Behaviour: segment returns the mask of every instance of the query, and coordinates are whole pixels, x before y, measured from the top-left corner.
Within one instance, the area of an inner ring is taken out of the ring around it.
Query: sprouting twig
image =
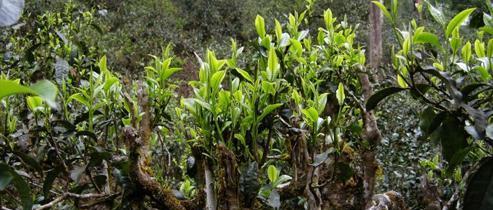
[[[63,196],[58,197],[52,201],[39,207],[35,208],[35,210],[39,210],[48,209],[59,203],[68,198],[82,199],[99,198],[108,196],[112,196],[108,194],[96,194],[92,193],[86,194],[78,194],[67,192],[62,195]]]

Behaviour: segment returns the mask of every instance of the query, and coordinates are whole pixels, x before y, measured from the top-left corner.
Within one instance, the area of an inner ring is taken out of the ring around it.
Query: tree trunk
[[[216,202],[216,198],[214,188],[214,179],[212,173],[212,172],[210,169],[210,165],[209,165],[207,160],[205,161],[204,162],[205,184],[206,196],[206,209],[209,210],[216,210],[217,206]]]
[[[363,198],[366,204],[366,208],[370,207],[372,203],[372,198],[374,193],[375,181],[375,176],[378,165],[376,158],[376,153],[375,151],[377,146],[380,142],[381,136],[375,119],[371,111],[366,111],[362,106],[362,115],[364,124],[364,128],[362,136],[364,140],[368,141],[369,147],[364,149],[362,154],[363,164],[364,193]],[[382,58],[382,15],[380,9],[372,3],[369,3],[369,18],[370,28],[368,34],[369,39],[368,60],[368,72],[359,75],[360,82],[362,86],[365,102],[372,94],[373,90],[369,80],[368,73],[374,72],[373,76],[383,72],[378,72]],[[379,79],[378,77],[374,79]]]
[[[368,33],[369,40],[368,41],[368,65],[370,68],[370,72],[374,72],[375,78],[373,79],[382,79],[378,76],[382,76],[383,72],[379,71],[380,66],[382,58],[382,31],[383,19],[382,14],[379,8],[374,4],[370,2],[369,11],[369,23],[370,27]],[[383,3],[382,0],[378,0],[378,1]]]
[[[220,159],[220,163],[225,173],[220,173],[220,187],[218,201],[218,209],[241,210],[240,194],[240,190],[239,177],[240,176],[237,161],[235,154],[231,151],[225,146],[221,144],[218,147],[218,155],[217,155]]]

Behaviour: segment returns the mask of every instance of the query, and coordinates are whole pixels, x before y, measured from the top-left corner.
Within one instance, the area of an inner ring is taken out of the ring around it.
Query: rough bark
[[[426,175],[421,176],[420,185],[419,187],[421,192],[421,197],[420,202],[424,207],[425,210],[441,210],[443,200],[440,198],[440,194],[437,186],[430,182]]]
[[[223,145],[218,145],[218,157],[220,157],[220,162],[224,170],[221,174],[221,186],[219,202],[221,207],[220,209],[240,210],[242,206],[240,200],[239,172],[236,157],[230,150]]]
[[[373,196],[373,201],[374,205],[367,209],[370,210],[408,210],[407,206],[403,197],[400,193],[394,191],[391,191]]]
[[[369,27],[368,53],[368,64],[371,69],[369,70],[374,73],[373,75],[379,75],[383,72],[379,72],[378,69],[380,66],[382,59],[383,50],[382,49],[382,33],[383,17],[381,12],[379,8],[374,4],[370,2],[369,11],[369,21],[370,29]],[[383,3],[382,0],[377,0],[379,1]],[[379,79],[378,76],[374,79]]]
[[[206,209],[209,210],[216,210],[217,206],[215,193],[214,186],[214,179],[209,165],[207,161],[204,161],[204,167],[205,181],[206,201]]]
[[[132,194],[141,196],[145,195],[149,196],[157,205],[155,206],[160,209],[175,210],[202,209],[203,203],[201,198],[203,193],[199,192],[196,199],[189,201],[181,201],[176,198],[171,190],[165,189],[151,176],[151,170],[149,164],[148,150],[149,140],[151,136],[152,130],[151,120],[152,118],[150,111],[147,92],[143,87],[142,83],[139,83],[138,103],[139,103],[141,109],[144,113],[140,122],[138,132],[132,127],[125,127],[123,130],[123,136],[126,145],[129,150],[130,174],[130,178],[135,187],[135,192]],[[135,126],[137,124],[134,120],[131,125]],[[135,116],[131,118],[135,120]]]
[[[362,114],[364,126],[363,134],[362,135],[363,139],[369,142],[369,147],[364,149],[362,156],[363,166],[364,194],[364,198],[367,208],[372,205],[372,199],[374,192],[376,171],[378,167],[375,151],[378,144],[380,143],[381,135],[372,112],[364,110],[363,106]],[[380,66],[382,58],[382,14],[378,7],[372,3],[369,3],[369,22],[370,24],[369,37],[368,62],[369,72],[375,72]],[[366,101],[372,94],[372,87],[368,75],[364,73],[359,75],[360,82],[362,86],[363,94]]]

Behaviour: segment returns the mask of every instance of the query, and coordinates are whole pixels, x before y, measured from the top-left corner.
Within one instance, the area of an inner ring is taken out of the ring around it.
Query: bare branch
[[[48,209],[61,202],[68,198],[81,199],[89,199],[106,197],[112,195],[106,194],[96,194],[92,193],[86,194],[78,194],[67,192],[61,196],[48,203],[43,205],[36,208],[35,209],[35,210],[39,210]]]

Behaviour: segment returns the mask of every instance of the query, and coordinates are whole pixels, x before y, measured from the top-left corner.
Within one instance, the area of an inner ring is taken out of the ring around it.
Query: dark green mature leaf
[[[0,170],[0,191],[4,190],[10,183],[12,181],[13,177],[8,170]]]
[[[493,124],[491,124],[487,126],[486,129],[486,136],[491,139],[493,139]]]
[[[103,160],[108,160],[111,158],[112,154],[112,153],[104,151],[95,151],[90,154],[90,160],[88,166],[91,167],[99,166],[101,165]]]
[[[61,171],[58,167],[53,169],[52,169],[49,171],[48,171],[44,181],[43,182],[43,192],[45,197],[48,198],[49,196],[49,194],[54,182],[58,175]]]
[[[432,133],[439,128],[441,124],[447,115],[447,112],[442,112],[435,115],[435,116],[431,122],[428,128],[427,132],[430,134]]]
[[[431,87],[430,85],[426,84],[417,84],[412,88],[411,88],[410,92],[412,97],[416,99],[417,99],[421,96],[419,95],[424,95]]]
[[[13,169],[8,165],[4,163],[0,163],[0,171],[3,173],[0,173],[0,191],[1,189],[2,178],[2,174],[4,175],[8,173],[9,174],[11,178],[10,179],[7,175],[6,178],[12,180],[7,183],[12,183],[15,187],[18,193],[21,200],[22,206],[24,210],[31,210],[32,208],[33,202],[31,196],[31,190],[29,186],[25,180]]]
[[[98,140],[97,135],[94,133],[90,131],[79,131],[76,133],[76,137],[84,136],[92,138],[95,142]]]
[[[446,72],[437,70],[436,68],[428,66],[423,69],[418,70],[424,73],[429,74],[438,78],[445,82],[446,81],[451,81],[453,80],[451,76]]]
[[[487,158],[482,160],[479,168],[472,176],[470,180],[468,180],[467,189],[464,198],[463,210],[488,210],[493,209],[493,160],[492,156]]]
[[[42,167],[39,162],[28,154],[20,151],[14,151],[15,155],[16,155],[26,164],[34,169],[41,175],[43,174],[43,170]]]
[[[381,90],[372,95],[368,100],[366,104],[366,107],[367,111],[370,111],[374,109],[378,104],[378,103],[384,99],[389,96],[408,89],[404,88],[394,87],[390,87]]]
[[[471,8],[463,11],[458,14],[451,20],[447,26],[445,33],[446,37],[450,37],[450,36],[454,30],[462,25],[462,24],[469,16],[475,9],[476,8]]]
[[[461,89],[461,93],[462,93],[464,98],[467,100],[471,93],[472,93],[479,88],[487,86],[487,84],[483,83],[475,83],[468,85],[464,87]]]
[[[477,140],[481,138],[481,134],[478,132],[474,126],[465,126],[465,129],[468,134],[472,137]]]
[[[420,128],[424,135],[428,135],[430,134],[430,130],[429,129],[433,121],[433,120],[436,116],[437,115],[432,107],[429,106],[420,113],[420,125],[419,123]]]
[[[0,0],[0,27],[9,26],[15,24],[19,19],[22,13],[24,6],[24,0]]]
[[[355,173],[353,169],[349,164],[340,162],[336,164],[337,171],[338,177],[336,177],[340,180],[345,182],[346,181],[350,179],[354,174]]]
[[[271,113],[283,105],[284,104],[279,103],[277,104],[273,104],[269,105],[263,109],[262,113],[258,118],[257,120],[260,122],[261,121],[269,114]]]
[[[447,173],[451,174],[455,171],[456,167],[460,165],[461,164],[472,149],[472,147],[466,147],[456,152],[452,158],[449,162],[449,164],[447,168]]]
[[[275,209],[276,209],[280,208],[281,204],[279,192],[278,194],[277,190],[272,190],[269,196],[268,203],[268,205],[274,208]]]
[[[451,115],[447,115],[442,123],[440,133],[440,140],[442,148],[442,152],[443,156],[446,161],[450,162],[456,153],[467,147],[467,134],[464,128],[464,123],[455,117]]]

